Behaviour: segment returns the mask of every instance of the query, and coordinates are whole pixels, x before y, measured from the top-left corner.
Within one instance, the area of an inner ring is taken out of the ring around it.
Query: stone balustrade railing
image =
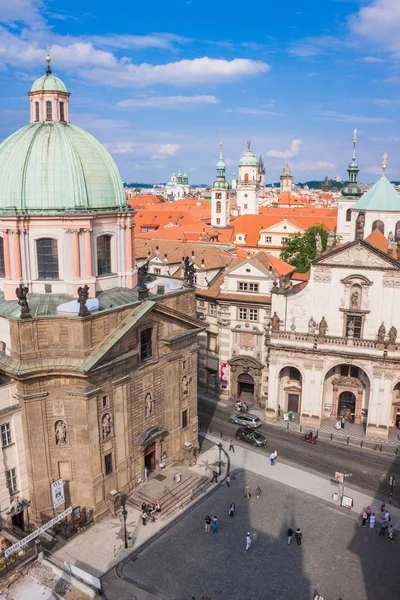
[[[344,346],[368,349],[373,349],[393,351],[398,351],[400,346],[396,343],[388,342],[379,342],[375,340],[371,340],[346,337],[332,336],[328,335],[322,338],[317,335],[312,335],[289,331],[270,331],[270,339],[278,339],[301,342],[318,343],[318,345],[326,344],[327,345]]]

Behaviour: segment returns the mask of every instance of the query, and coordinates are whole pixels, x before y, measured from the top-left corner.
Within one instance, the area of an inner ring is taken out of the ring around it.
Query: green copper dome
[[[259,164],[257,159],[250,149],[247,149],[243,154],[238,163],[239,166],[254,166],[258,167]]]
[[[60,92],[69,93],[65,85],[62,80],[52,74],[49,70],[46,74],[36,80],[32,85],[31,92],[44,91],[56,91]]]
[[[0,214],[59,214],[104,212],[129,210],[117,166],[105,148],[92,136],[80,128],[64,122],[40,122],[25,126],[6,139],[0,146]]]

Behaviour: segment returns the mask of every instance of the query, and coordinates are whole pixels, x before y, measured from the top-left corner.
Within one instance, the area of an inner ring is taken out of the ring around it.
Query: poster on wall
[[[223,382],[228,382],[227,373],[228,368],[227,363],[221,363],[220,366],[220,381]]]
[[[53,504],[53,508],[55,509],[65,503],[64,489],[63,484],[63,479],[61,478],[51,483],[51,491]]]

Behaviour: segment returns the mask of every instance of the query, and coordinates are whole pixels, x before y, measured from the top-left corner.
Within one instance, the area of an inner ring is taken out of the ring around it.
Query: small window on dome
[[[104,275],[112,273],[111,266],[111,235],[102,235],[97,238],[97,265],[98,275]]]
[[[64,106],[64,102],[60,102],[59,106],[60,110],[60,121],[65,121],[65,115]]]
[[[52,119],[52,102],[50,101],[46,101],[46,119],[47,121],[51,121]]]
[[[49,238],[43,238],[36,241],[37,254],[38,274],[39,279],[59,279],[58,250],[57,240]]]
[[[35,121],[38,122],[40,117],[39,116],[39,102],[35,102]]]

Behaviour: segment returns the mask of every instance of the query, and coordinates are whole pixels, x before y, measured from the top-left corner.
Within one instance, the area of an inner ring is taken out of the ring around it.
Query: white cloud
[[[294,171],[317,171],[323,169],[331,169],[336,168],[337,165],[334,163],[322,161],[303,161],[292,165]]]
[[[180,146],[177,144],[166,144],[162,145],[157,148],[157,152],[151,156],[151,160],[169,158],[175,155],[178,150],[179,150]]]
[[[297,155],[299,151],[300,146],[303,142],[299,139],[295,139],[291,141],[290,149],[285,151],[275,150],[271,150],[266,152],[266,156],[278,158],[285,158],[283,159],[291,158]]]
[[[370,5],[361,7],[356,18],[352,15],[349,24],[352,31],[368,39],[381,45],[387,49],[394,51],[400,51],[400,38],[399,34],[400,22],[400,2],[397,0],[374,0]]]
[[[0,0],[0,23],[28,23],[32,26],[42,25],[43,21],[41,16],[40,11],[43,6],[42,0]]]
[[[127,141],[127,142],[104,143],[104,145],[111,154],[116,155],[129,155],[140,156],[151,160],[160,159],[168,159],[176,154],[180,147],[179,145],[170,143],[166,144],[150,144],[138,142]]]
[[[173,49],[176,44],[183,44],[189,41],[189,39],[176,35],[168,33],[158,33],[160,34],[138,35],[121,35],[115,34],[107,36],[89,36],[86,40],[96,45],[118,49],[148,49],[152,48],[159,49]]]
[[[380,58],[373,56],[367,56],[363,58],[364,62],[371,63],[379,63],[384,62],[384,60]]]
[[[257,116],[262,116],[276,114],[278,114],[274,112],[261,109],[250,108],[244,107],[237,107],[239,108],[228,109],[224,111],[227,113],[236,113]]]
[[[393,120],[391,119],[382,117],[368,116],[363,116],[351,114],[346,114],[340,113],[336,111],[319,111],[317,114],[317,118],[320,120],[333,120],[343,122],[347,122],[352,123],[356,125],[359,123],[372,123],[389,122]]]
[[[374,141],[380,142],[395,143],[400,143],[400,137],[369,137],[369,140]]]
[[[207,104],[217,104],[221,101],[217,97],[210,95],[195,95],[191,96],[156,96],[152,97],[146,96],[141,96],[131,99],[122,100],[117,103],[117,108],[149,108],[172,109],[176,109],[189,108],[193,106],[197,106]]]
[[[378,175],[378,176],[382,175],[382,166],[376,165],[372,165],[364,167],[363,166],[363,171],[364,171],[371,174]]]

